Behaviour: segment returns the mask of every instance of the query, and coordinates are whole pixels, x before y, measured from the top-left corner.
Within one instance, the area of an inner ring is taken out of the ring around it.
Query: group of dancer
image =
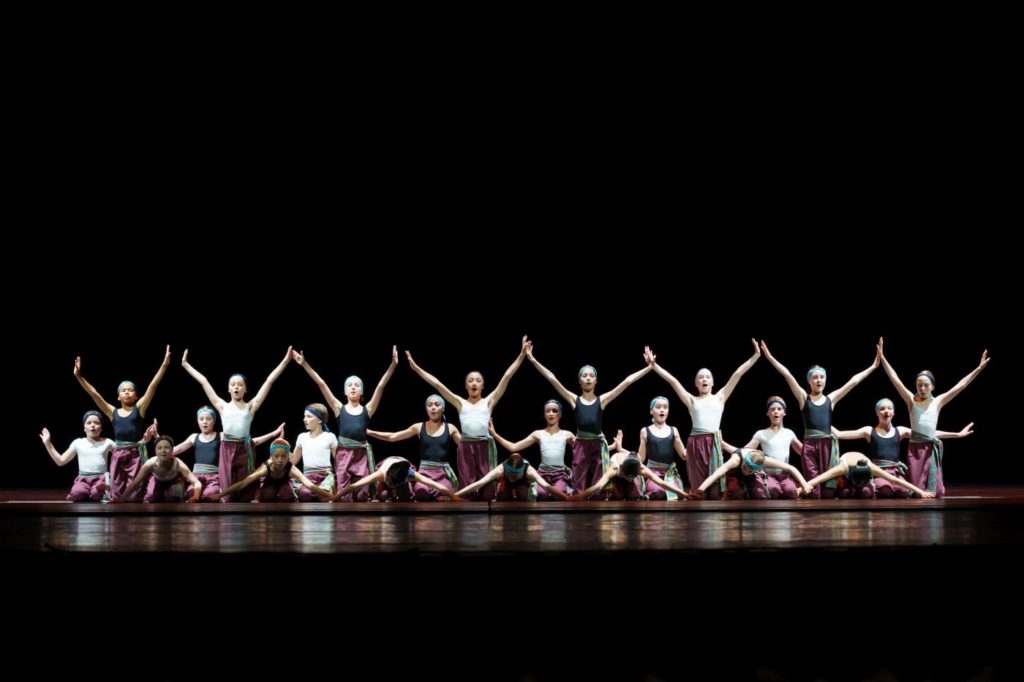
[[[107,402],[83,376],[81,358],[74,360],[74,375],[98,408],[83,415],[84,438],[75,439],[64,453],[57,452],[45,427],[39,436],[51,457],[61,467],[77,457],[80,469],[67,499],[74,502],[259,501],[264,502],[468,499],[473,500],[779,498],[943,496],[942,439],[971,435],[973,423],[956,433],[937,430],[939,411],[977,377],[990,360],[986,350],[978,366],[946,393],[934,396],[935,377],[925,369],[915,377],[915,392],[906,388],[886,359],[881,338],[872,364],[826,395],[827,371],[818,365],[808,369],[806,390],[764,344],[752,339],[753,353],[716,393],[713,375],[706,367],[696,372],[694,394],[658,363],[650,347],[644,349],[644,365],[606,393],[597,394],[597,369],[585,364],[577,374],[579,393],[570,392],[534,355],[532,341],[523,336],[520,352],[491,393],[485,396],[483,375],[474,371],[465,376],[466,397],[460,397],[406,354],[408,365],[436,391],[425,399],[426,419],[397,432],[373,431],[368,426],[399,363],[397,347],[392,348],[391,361],[365,406],[363,380],[354,375],[345,379],[340,400],[304,357],[291,346],[251,400],[245,401],[249,382],[242,373],[230,376],[226,401],[183,354],[182,366],[201,386],[210,404],[197,410],[198,430],[180,443],[159,432],[157,422],[144,429],[144,416],[172,359],[169,345],[160,368],[140,398],[132,381],[118,385],[118,407]],[[740,448],[723,441],[720,430],[724,406],[742,378],[763,354],[791,388],[805,425],[803,442],[782,423],[788,406],[779,395],[767,400],[768,424]],[[692,428],[684,444],[678,429],[668,424],[669,398],[657,395],[650,403],[651,424],[640,431],[637,450],[623,449],[621,430],[609,445],[603,433],[603,411],[630,386],[652,370],[668,383],[691,415]],[[496,432],[491,414],[525,359],[545,377],[560,397],[544,403],[544,427],[513,443]],[[307,404],[302,415],[305,428],[293,447],[284,437],[284,425],[255,439],[249,435],[253,417],[291,361],[304,368],[326,401]],[[911,428],[893,426],[894,403],[886,398],[876,403],[877,424],[850,431],[836,430],[832,423],[833,406],[881,365],[909,410]],[[377,464],[369,438],[394,442],[418,437],[420,454],[418,469],[407,457],[388,457]],[[868,451],[839,454],[838,439],[865,439]],[[534,469],[521,454],[536,443],[540,450],[540,466]],[[576,433],[560,428],[565,404],[573,411]],[[255,448],[269,441],[269,458],[257,467]],[[458,412],[460,428],[450,425],[444,416],[448,403]],[[178,458],[191,447],[195,452],[194,471]],[[112,422],[114,439],[101,437],[103,416]],[[900,441],[910,438],[906,465],[900,460]],[[677,463],[682,461],[692,490],[686,491]],[[450,443],[457,445],[456,472],[449,463]],[[799,454],[802,472],[788,462],[791,451]],[[571,467],[565,461],[566,447],[573,449]],[[498,445],[510,454],[500,463]]]

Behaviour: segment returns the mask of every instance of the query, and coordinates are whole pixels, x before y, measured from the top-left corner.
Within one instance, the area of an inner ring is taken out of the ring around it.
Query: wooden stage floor
[[[113,618],[122,629],[173,613],[174,628],[192,628],[182,642],[201,644],[194,634],[212,626],[235,647],[259,646],[267,622],[288,622],[300,611],[333,639],[343,637],[387,661],[392,634],[416,652],[429,639],[452,653],[443,679],[530,682],[580,679],[649,682],[703,679],[831,680],[836,679],[902,679],[993,679],[1016,679],[1017,630],[1003,621],[1024,612],[1019,554],[1024,536],[1024,487],[951,488],[943,500],[866,500],[699,502],[309,504],[275,505],[74,505],[61,501],[66,491],[0,491],[0,559],[7,587],[31,596],[36,607],[20,617],[29,649],[67,617],[80,626]],[[416,657],[403,654],[380,679],[433,679]],[[765,658],[762,646],[735,649],[736,641],[769,633],[784,653]],[[287,656],[247,658],[240,670],[260,677],[268,658],[283,664]],[[177,589],[183,593],[174,611],[150,602]],[[276,592],[287,595],[287,606],[266,615],[265,602]],[[213,679],[182,668],[159,679]],[[619,656],[624,646],[661,656]],[[142,611],[130,611],[125,600],[141,600]],[[137,665],[121,678],[137,680]]]
[[[568,553],[756,551],[999,546],[1019,544],[1024,538],[1024,488],[990,487],[953,490],[942,500],[846,500],[651,502],[506,503],[221,504],[217,505],[125,504],[72,504],[59,500],[59,491],[0,491],[0,552],[86,552],[251,553],[372,555],[402,553],[422,555]]]

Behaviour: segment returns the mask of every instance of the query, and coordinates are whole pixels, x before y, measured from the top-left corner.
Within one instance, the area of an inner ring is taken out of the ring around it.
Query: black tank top
[[[358,441],[367,441],[367,430],[369,419],[368,414],[368,410],[364,407],[359,415],[352,415],[347,411],[343,405],[339,413],[338,422],[338,428],[339,436]]]
[[[869,453],[871,458],[875,460],[885,460],[897,462],[900,460],[900,440],[898,427],[894,427],[894,435],[890,437],[884,437],[879,435],[873,426],[871,429],[871,437],[869,443]]]
[[[193,442],[193,446],[195,450],[195,463],[214,466],[218,466],[219,460],[220,435],[218,431],[214,440],[207,442],[202,441],[198,433]]]
[[[830,398],[826,396],[825,402],[819,406],[813,404],[808,395],[800,414],[803,418],[805,434],[806,439],[808,430],[817,430],[827,433],[831,433],[831,426],[832,406]]]
[[[128,417],[121,417],[118,409],[114,409],[112,415],[112,419],[114,439],[118,441],[140,441],[143,434],[142,421],[142,417],[139,412],[137,405],[133,405],[132,409]]]
[[[675,452],[673,445],[674,444],[675,432],[671,431],[669,437],[659,437],[654,435],[650,427],[646,427],[647,435],[647,444],[646,449],[649,460],[662,464],[673,464]]]
[[[593,404],[589,405],[585,405],[581,399],[577,398],[574,410],[578,430],[599,434],[602,432],[602,411],[599,398],[595,400]]]
[[[427,433],[426,428],[426,422],[421,423],[420,438],[420,455],[421,461],[442,462],[446,461],[448,452],[448,446],[450,439],[450,432],[449,425],[445,422],[442,428],[437,436],[432,436]]]

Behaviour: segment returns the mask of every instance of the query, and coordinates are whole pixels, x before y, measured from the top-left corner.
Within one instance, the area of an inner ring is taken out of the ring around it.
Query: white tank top
[[[91,443],[87,438],[83,437],[75,440],[72,444],[75,450],[78,461],[80,475],[88,474],[93,475],[101,474],[107,471],[107,454],[114,446],[114,442],[109,439],[102,439],[95,443]]]
[[[313,468],[329,468],[331,464],[331,455],[332,449],[337,447],[337,438],[335,434],[330,432],[323,432],[315,438],[310,436],[309,432],[304,432],[297,437],[296,448],[302,447],[302,464],[304,471]]]
[[[568,431],[562,430],[557,434],[553,435],[545,431],[540,431],[540,438],[539,442],[541,454],[541,463],[550,466],[565,466],[565,447],[567,438],[572,434]]]
[[[691,411],[692,426],[694,430],[699,430],[709,432],[714,432],[719,431],[724,407],[720,397],[713,395],[706,398],[693,399],[693,407]]]
[[[758,431],[753,438],[760,444],[760,449],[764,452],[766,456],[781,462],[788,463],[792,444],[796,437],[795,433],[790,429],[783,427],[776,431],[769,429],[765,429]]]
[[[912,431],[920,433],[926,436],[934,438],[936,433],[939,410],[935,409],[936,402],[932,399],[927,408],[922,408],[919,403],[915,402],[912,405],[911,416],[911,425]]]
[[[488,428],[488,423],[490,416],[490,411],[486,400],[482,399],[475,404],[471,404],[466,400],[462,400],[462,407],[459,415],[462,432],[465,435],[473,437],[486,437],[489,435]]]
[[[250,429],[253,416],[247,403],[244,409],[240,409],[232,402],[227,402],[221,412],[221,416],[224,433],[235,438],[242,438],[250,436]]]

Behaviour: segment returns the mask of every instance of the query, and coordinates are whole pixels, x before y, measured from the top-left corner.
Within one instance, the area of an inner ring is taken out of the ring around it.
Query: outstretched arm
[[[391,363],[380,380],[369,402],[366,406],[368,416],[372,417],[378,407],[383,394],[384,390],[394,373],[398,363],[397,346],[393,346]]]
[[[833,406],[839,402],[853,388],[869,375],[879,366],[881,358],[881,351],[880,347],[876,347],[876,355],[871,365],[866,369],[856,374],[843,386],[829,394],[829,397],[832,402]]]
[[[129,499],[136,489],[146,482],[151,474],[153,468],[158,460],[154,457],[143,464],[136,475],[129,484],[122,495],[122,499]]]
[[[575,409],[577,396],[571,392],[559,382],[555,375],[538,361],[533,354],[532,345],[532,341],[526,352],[526,356],[538,371],[555,389],[559,396],[568,403],[571,409]]]
[[[681,382],[654,361],[655,356],[649,347],[645,347],[645,357],[649,360],[654,371],[665,380],[672,388],[688,410],[692,410],[694,396],[685,390]]]
[[[684,490],[675,486],[662,478],[657,474],[645,466],[641,466],[641,475],[663,488],[669,490],[674,493],[682,499],[688,499],[692,496]]]
[[[326,383],[304,358],[304,352],[296,351],[292,350],[292,358],[298,365],[302,367],[313,380],[321,392],[327,404],[334,411],[335,417],[339,414],[343,405],[332,392]]]
[[[146,411],[155,394],[155,391],[165,374],[170,363],[171,357],[170,346],[166,345],[165,356],[161,365],[154,377],[147,388],[145,393],[138,401],[137,405],[141,416],[145,416]]]
[[[354,491],[378,481],[383,481],[385,477],[385,472],[380,469],[354,482],[347,485],[333,495],[330,499],[335,502],[342,497]]]
[[[50,432],[44,427],[40,435],[41,440],[49,455],[58,466],[64,466],[76,456],[76,451],[73,446],[69,447],[63,454],[59,453],[52,444]]]
[[[461,399],[444,385],[435,377],[418,366],[413,359],[410,352],[406,351],[407,360],[411,368],[430,385],[437,390],[446,401],[451,404],[457,411],[461,411]]]
[[[737,452],[732,454],[730,458],[717,469],[702,482],[698,489],[701,492],[705,492],[711,485],[715,483],[730,470],[740,466],[740,454]]]
[[[277,367],[271,372],[253,399],[249,404],[250,413],[253,414],[258,410],[262,403],[266,398],[272,385],[283,372],[285,368],[292,358],[292,347],[289,346],[284,357]]]
[[[253,446],[257,447],[267,442],[275,439],[284,437],[285,423],[281,423],[277,429],[269,433],[257,437],[253,439]]]
[[[193,447],[193,442],[198,434],[196,433],[192,433],[185,439],[174,447],[172,453],[176,458]]]
[[[754,354],[745,362],[739,366],[719,393],[722,397],[723,402],[727,400],[744,374],[752,367],[761,356],[761,351],[755,339],[751,339],[754,349]]]
[[[617,386],[609,392],[602,394],[599,398],[600,407],[604,408],[613,400],[619,396],[626,388],[653,369],[654,359],[647,349],[645,349],[644,357],[647,364],[644,368],[630,375]]]
[[[520,353],[503,375],[494,391],[487,397],[486,401],[490,410],[493,410],[497,403],[503,395],[512,377],[520,367],[526,355],[527,348],[532,344],[524,334]]]
[[[458,496],[463,497],[476,491],[488,484],[495,481],[502,476],[503,470],[503,465],[499,464],[489,472],[482,478],[458,491]]]
[[[833,427],[832,432],[837,438],[841,440],[870,439],[870,432],[873,427],[867,426],[854,430],[838,430]]]
[[[427,486],[436,490],[450,499],[457,501],[461,499],[457,494],[433,480],[422,475],[414,471],[413,478],[416,482]]]
[[[956,385],[947,392],[935,398],[939,402],[944,406],[972,382],[977,376],[987,365],[990,359],[986,349],[983,353],[979,366],[966,376],[959,381]]]
[[[775,468],[784,470],[793,478],[797,481],[801,488],[807,487],[807,482],[798,469],[787,463],[768,457],[766,457],[764,461],[764,466],[767,468]]]
[[[193,473],[189,467],[183,462],[179,460],[178,463],[178,467],[182,474],[193,486],[193,495],[190,497],[189,502],[199,502],[202,494],[202,483]]]
[[[211,500],[218,500],[221,498],[243,489],[248,486],[254,483],[261,477],[267,476],[268,472],[267,464],[263,464],[250,474],[243,479],[233,484],[226,489],[220,492],[209,496]]]
[[[376,439],[383,440],[390,442],[394,442],[404,440],[418,436],[422,423],[419,422],[412,425],[406,429],[398,432],[388,432],[376,431],[368,429],[367,435]]]
[[[587,498],[603,489],[618,472],[619,468],[617,464],[612,463],[597,482],[578,495],[582,498]]]
[[[100,410],[108,419],[112,419],[113,410],[116,408],[104,400],[96,390],[81,374],[81,358],[77,355],[74,365],[74,375],[79,383]]]
[[[840,460],[840,463],[808,481],[803,487],[805,493],[809,494],[813,488],[833,479],[846,474],[849,472],[849,465],[844,461]]]
[[[934,493],[925,491],[905,480],[893,476],[883,469],[873,464],[869,464],[873,476],[881,478],[892,484],[900,486],[916,494],[921,498],[930,499],[935,497]]]
[[[803,409],[807,396],[806,392],[800,385],[788,369],[772,356],[764,341],[762,339],[761,346],[764,356],[783,377],[786,381],[795,397],[797,398],[799,409]]]
[[[493,420],[489,420],[488,428],[490,433],[497,443],[510,452],[518,452],[535,443],[539,442],[535,431],[520,441],[514,443],[499,435],[494,428],[493,424]]]
[[[206,377],[195,369],[188,361],[188,348],[183,353],[182,364],[183,368],[200,384],[210,403],[218,413],[222,412],[225,406],[225,402],[216,394]]]
[[[332,494],[328,491],[320,487],[313,483],[296,466],[292,465],[290,472],[290,477],[293,479],[298,481],[308,489],[323,498],[331,498]]]
[[[940,439],[955,439],[964,438],[974,433],[972,428],[975,422],[971,422],[960,431],[958,432],[950,432],[938,430],[936,432],[936,437]]]
[[[912,409],[913,394],[903,383],[897,375],[894,369],[887,360],[884,355],[884,338],[880,338],[877,347],[877,354],[880,358],[882,367],[896,390],[908,408]]]
[[[565,500],[570,500],[569,496],[556,488],[543,479],[533,467],[528,465],[526,471],[526,478],[531,481],[532,481],[545,490],[549,495]]]

